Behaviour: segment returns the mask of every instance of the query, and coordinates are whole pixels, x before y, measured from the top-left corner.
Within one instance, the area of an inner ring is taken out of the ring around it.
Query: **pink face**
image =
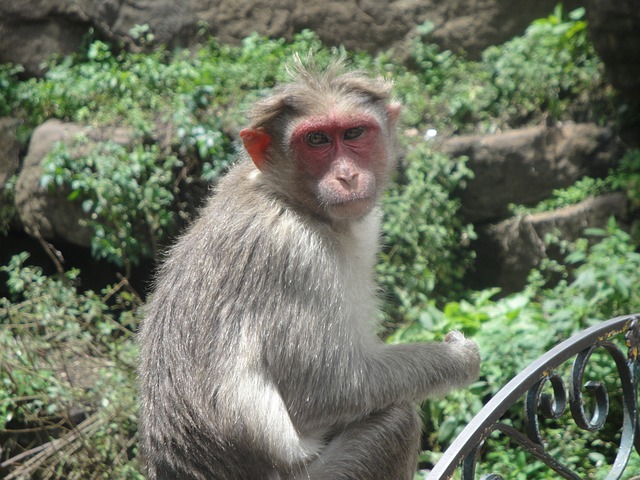
[[[290,146],[294,154],[299,177],[304,188],[313,190],[320,212],[338,220],[359,218],[370,210],[376,201],[379,181],[386,171],[388,161],[380,124],[374,117],[361,113],[355,115],[326,115],[306,118],[294,127],[290,140]]]

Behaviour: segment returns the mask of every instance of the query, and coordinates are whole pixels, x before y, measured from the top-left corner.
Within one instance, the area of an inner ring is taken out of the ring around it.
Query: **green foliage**
[[[26,266],[27,253],[12,258],[0,271],[7,275],[10,298],[0,298],[0,428],[0,432],[9,444],[16,443],[25,448],[37,438],[46,438],[51,434],[64,435],[73,424],[71,411],[80,411],[89,418],[78,427],[88,427],[68,445],[62,443],[56,456],[44,458],[36,467],[42,478],[87,478],[87,472],[92,472],[92,478],[142,478],[135,473],[131,445],[136,429],[137,410],[134,369],[137,350],[132,334],[137,325],[135,310],[141,301],[132,293],[123,288],[124,284],[107,288],[99,295],[91,291],[79,292],[76,286],[79,280],[77,271],[70,271],[60,276],[45,276],[39,268]],[[31,435],[9,435],[12,425],[30,425]],[[29,479],[36,477],[24,472]]]
[[[559,6],[550,17],[535,21],[523,35],[501,45],[488,48],[479,62],[470,62],[448,51],[442,51],[432,44],[417,42],[412,45],[411,64],[424,85],[421,95],[425,92],[431,97],[428,101],[418,101],[424,115],[436,128],[463,132],[478,128],[488,131],[540,121],[545,117],[560,119],[578,116],[583,120],[589,119],[598,120],[605,115],[614,116],[614,111],[610,99],[604,94],[604,68],[588,39],[583,8],[570,12],[567,19],[563,14]],[[416,90],[403,92],[413,100]],[[429,28],[425,28],[423,34],[429,34]]]
[[[194,54],[187,51],[168,52],[161,48],[149,53],[114,52],[108,44],[97,40],[91,43],[86,54],[66,58],[60,63],[51,63],[44,79],[33,79],[17,84],[17,99],[21,104],[11,106],[19,109],[34,125],[52,117],[85,123],[130,125],[146,135],[152,132],[158,119],[175,122],[174,111],[179,119],[190,118],[198,123],[219,128],[223,125],[220,116],[225,108],[237,108],[249,92],[272,87],[276,80],[284,78],[283,62],[295,52],[319,51],[327,61],[329,53],[314,34],[306,31],[296,36],[294,43],[287,43],[283,40],[268,40],[255,34],[244,40],[242,47],[221,46],[213,39]],[[176,122],[177,129],[183,125]]]
[[[464,249],[474,234],[471,226],[464,226],[457,215],[460,202],[452,197],[452,191],[462,186],[471,173],[466,167],[463,159],[451,160],[445,155],[435,152],[429,145],[423,143],[411,145],[397,180],[390,188],[383,200],[384,222],[383,250],[378,265],[378,279],[383,288],[388,304],[389,321],[394,324],[402,323],[415,319],[435,295],[443,298],[446,293],[451,298],[455,291],[461,292],[460,281],[470,260],[469,252]],[[429,244],[428,249],[422,247]]]
[[[568,266],[556,266],[567,278],[562,280],[553,290],[546,292],[543,305],[554,325],[562,327],[562,332],[574,332],[604,319],[640,310],[640,293],[636,287],[640,278],[640,256],[628,233],[616,226],[615,221],[611,219],[607,230],[595,229],[588,229],[585,233],[594,237],[600,237],[598,243],[592,244],[585,237],[569,245],[566,260]]]
[[[495,290],[477,293],[468,301],[449,302],[441,311],[432,305],[423,311],[418,320],[399,329],[388,339],[392,342],[440,340],[451,329],[460,330],[478,341],[483,357],[481,379],[469,389],[448,395],[446,399],[429,401],[423,408],[432,446],[443,448],[452,441],[482,405],[481,399],[491,397],[516,374],[556,344],[583,329],[606,319],[640,310],[640,296],[634,286],[640,284],[640,257],[629,235],[611,222],[606,230],[589,230],[588,234],[601,237],[598,243],[588,242],[585,238],[564,246],[567,266],[555,264],[549,272],[565,276],[554,288],[547,288],[544,272],[533,272],[528,287],[523,291],[498,300],[492,300]],[[605,463],[611,460],[616,446],[590,440],[579,431],[562,424],[548,432],[550,438],[567,438],[553,445],[554,453],[566,459],[586,475],[599,471],[597,461],[586,463],[579,452],[591,450],[593,444],[606,456]],[[493,470],[519,474],[518,478],[550,478],[541,466],[523,458],[509,456],[514,453],[498,446],[493,447],[487,460]],[[601,364],[596,360],[593,373],[600,379],[616,377],[610,374],[611,363]],[[507,417],[515,425],[522,425],[522,410],[517,406]],[[620,388],[612,387],[608,390],[615,393]]]
[[[584,177],[567,188],[554,190],[550,197],[540,202],[533,207],[527,207],[520,205],[510,205],[510,211],[515,215],[519,215],[532,214],[551,211],[573,205],[594,196],[605,194],[614,190],[613,183],[613,177],[599,178]]]
[[[559,5],[553,14],[547,18],[535,21],[527,30],[525,35],[514,39],[502,46],[492,47],[486,50],[483,55],[483,63],[490,68],[492,83],[499,92],[498,101],[494,106],[513,117],[525,119],[532,114],[545,112],[555,118],[561,118],[562,114],[570,109],[571,103],[590,92],[602,90],[603,81],[603,67],[589,42],[584,17],[585,9],[581,8],[573,11],[565,18],[562,13],[562,9]],[[588,99],[595,104],[595,98]]]
[[[17,93],[16,93],[18,86],[17,75],[23,71],[22,67],[9,64],[0,65],[0,117],[11,115],[13,106],[17,103]]]
[[[628,150],[621,160],[620,165],[610,176],[612,187],[615,190],[621,190],[625,192],[629,201],[629,208],[633,219],[630,228],[631,234],[636,244],[640,244],[640,218],[637,217],[640,210],[640,149]]]
[[[610,171],[607,177],[601,178],[584,177],[566,188],[554,190],[550,197],[531,207],[519,205],[510,205],[511,212],[515,215],[533,214],[550,211],[576,204],[590,197],[596,196],[615,191],[621,191],[625,192],[630,201],[632,210],[640,209],[640,150],[630,150],[625,153],[618,166]]]
[[[174,203],[175,173],[181,165],[180,161],[171,154],[163,154],[157,144],[149,145],[138,144],[131,149],[111,141],[89,145],[88,139],[78,137],[73,148],[80,153],[74,154],[62,143],[57,144],[43,164],[44,173],[41,182],[44,187],[69,187],[69,200],[82,200],[82,210],[88,215],[85,221],[93,229],[92,252],[96,258],[105,258],[120,266],[128,266],[139,261],[141,256],[151,256],[157,253],[158,242],[174,231]]]
[[[472,62],[428,43],[415,42],[411,49],[410,70],[397,64],[391,53],[370,56],[325,48],[315,34],[305,30],[289,42],[251,35],[239,46],[222,46],[210,38],[197,52],[157,50],[146,53],[120,52],[98,39],[89,44],[86,53],[50,63],[45,78],[15,82],[16,69],[1,70],[0,81],[8,86],[4,109],[16,111],[32,126],[52,117],[88,124],[129,126],[137,133],[133,144],[127,147],[106,143],[83,155],[70,155],[58,150],[52,154],[46,171],[44,183],[72,192],[69,200],[82,202],[96,235],[92,249],[95,255],[125,266],[154,253],[178,219],[188,221],[191,213],[179,200],[193,183],[214,183],[235,158],[232,135],[240,129],[246,105],[267,92],[275,83],[286,78],[284,65],[295,52],[303,54],[314,50],[317,63],[324,65],[336,53],[349,57],[354,66],[392,77],[396,83],[396,94],[405,103],[404,126],[423,128],[426,124],[447,131],[466,131],[478,124],[489,130],[540,118],[543,111],[559,118],[573,110],[582,97],[601,87],[601,65],[587,40],[581,11],[573,12],[565,19],[559,9],[550,18],[535,22],[524,36],[488,50],[481,62]],[[417,298],[438,288],[445,291],[456,282],[466,262],[447,274],[470,231],[455,221],[454,205],[416,190],[432,187],[407,185],[402,195],[436,204],[421,217],[398,212],[403,218],[432,221],[430,233],[401,240],[392,256],[398,259],[416,259],[414,270],[427,267],[417,280]],[[146,25],[136,26],[131,33],[140,44],[151,45],[153,34]],[[432,175],[437,181],[455,183],[459,180],[443,172]],[[138,199],[159,200],[156,207],[148,204],[135,214]],[[96,165],[105,165],[104,171],[115,173],[95,180]],[[434,253],[422,253],[424,240],[435,246]],[[397,236],[392,222],[387,222],[393,241]],[[154,180],[148,189],[142,185],[149,179]],[[422,33],[427,36],[430,26],[425,24]],[[413,285],[405,285],[400,290],[413,290]],[[402,291],[394,292],[394,298],[402,298]],[[127,157],[120,171],[116,165]],[[405,295],[404,305],[414,301]]]
[[[8,233],[9,229],[9,223],[16,213],[15,202],[15,187],[17,180],[17,175],[13,175],[7,179],[3,189],[0,192],[0,235],[4,235]]]
[[[404,103],[419,106],[423,119],[428,119],[430,125],[438,129],[461,131],[469,130],[468,124],[478,123],[483,115],[481,111],[496,102],[497,93],[495,88],[491,85],[488,70],[479,62],[471,62],[448,51],[442,51],[434,44],[415,41],[411,47],[410,67],[415,71],[420,88],[404,79],[399,82],[400,90]]]
[[[621,160],[620,165],[610,176],[613,189],[617,189],[625,191],[631,203],[632,210],[640,210],[640,149],[634,149],[626,152]]]
[[[244,40],[243,47],[220,46],[213,40],[194,54],[184,51],[169,53],[162,49],[146,54],[124,52],[114,53],[110,46],[100,41],[91,43],[85,56],[70,57],[58,64],[52,63],[44,79],[34,79],[11,86],[14,93],[7,101],[8,108],[14,108],[35,125],[51,117],[96,125],[128,125],[136,134],[132,144],[125,147],[108,140],[83,149],[74,144],[72,152],[60,145],[51,153],[44,167],[43,185],[69,192],[69,200],[81,202],[94,233],[92,248],[94,255],[124,266],[137,263],[142,257],[156,255],[158,246],[171,234],[179,216],[186,221],[190,213],[185,205],[177,200],[193,182],[215,182],[234,160],[235,152],[229,132],[238,130],[244,99],[253,100],[285,75],[284,64],[294,52],[318,51],[318,63],[329,63],[330,53],[311,32],[303,32],[290,44],[253,35]],[[141,27],[135,31],[149,40],[149,30]]]

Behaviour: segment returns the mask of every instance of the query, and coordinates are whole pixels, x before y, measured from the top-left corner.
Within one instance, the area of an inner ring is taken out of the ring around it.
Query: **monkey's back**
[[[301,462],[311,453],[318,426],[327,422],[321,393],[300,398],[300,392],[313,390],[318,375],[335,378],[338,388],[346,373],[332,370],[332,366],[346,364],[338,358],[349,354],[342,347],[372,340],[353,337],[351,325],[375,317],[374,287],[370,275],[377,242],[377,215],[372,213],[370,235],[352,239],[347,231],[337,237],[323,221],[301,213],[259,182],[259,175],[249,162],[241,162],[225,177],[195,222],[171,250],[158,274],[154,292],[148,304],[140,335],[141,446],[152,478],[265,478],[268,471],[277,471],[283,464]],[[354,259],[366,268],[350,268],[347,249],[362,249],[362,242],[370,245]],[[355,271],[367,272],[361,279]]]

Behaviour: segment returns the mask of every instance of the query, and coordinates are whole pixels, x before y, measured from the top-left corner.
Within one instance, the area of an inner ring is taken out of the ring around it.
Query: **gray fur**
[[[374,334],[377,309],[373,271],[378,242],[379,211],[375,209],[357,221],[337,222],[304,208],[290,193],[281,191],[289,174],[286,166],[278,179],[257,171],[251,162],[244,157],[221,182],[196,221],[170,251],[159,272],[140,335],[141,446],[150,480],[179,479],[183,480],[338,479],[377,480],[412,479],[415,471],[421,427],[413,402],[468,384],[478,375],[478,346],[458,335],[450,335],[444,343],[387,346]],[[382,85],[350,74],[340,86],[340,75],[332,72],[317,81],[332,92],[348,83],[365,85],[343,95],[354,106],[369,98],[378,116],[384,115],[378,104],[387,101],[389,92],[378,98],[370,92]],[[293,113],[282,105],[297,102],[284,88],[275,94],[270,108],[259,107],[264,123],[286,129],[282,116],[308,115],[308,105]],[[287,91],[305,93],[299,82]]]

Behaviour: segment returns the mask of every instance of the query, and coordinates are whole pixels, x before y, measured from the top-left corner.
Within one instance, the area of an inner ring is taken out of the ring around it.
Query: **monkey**
[[[160,265],[139,333],[140,446],[149,480],[251,480],[302,479],[411,480],[416,472],[422,426],[415,402],[468,385],[478,377],[480,358],[477,344],[454,330],[441,342],[391,345],[378,336],[379,293],[373,273],[380,242],[381,195],[391,178],[397,155],[396,124],[402,106],[391,97],[392,81],[347,68],[345,59],[333,60],[326,69],[319,68],[312,58],[295,57],[287,66],[291,81],[276,87],[270,95],[252,105],[247,126],[240,133],[242,148],[237,162],[219,182],[194,221],[169,250]]]

